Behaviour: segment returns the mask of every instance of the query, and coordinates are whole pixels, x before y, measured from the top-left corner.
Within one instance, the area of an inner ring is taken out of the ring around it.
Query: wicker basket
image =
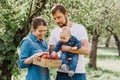
[[[36,65],[43,67],[53,68],[57,68],[61,66],[62,62],[63,61],[59,60],[47,59],[41,58],[41,61],[38,61],[36,56],[33,60],[33,64]]]

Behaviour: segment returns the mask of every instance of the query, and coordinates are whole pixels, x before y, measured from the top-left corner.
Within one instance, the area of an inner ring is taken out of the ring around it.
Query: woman
[[[20,50],[20,57],[18,61],[18,64],[20,68],[28,68],[28,72],[26,78],[26,80],[50,80],[49,73],[49,72],[48,68],[45,68],[38,66],[32,64],[33,60],[34,57],[36,56],[40,56],[48,52],[48,49],[47,44],[43,38],[47,30],[46,23],[44,19],[39,17],[37,17],[33,19],[30,33],[29,34],[26,38],[21,41]]]

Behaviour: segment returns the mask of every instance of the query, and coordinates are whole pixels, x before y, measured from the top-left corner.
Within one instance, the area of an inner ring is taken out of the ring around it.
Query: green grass
[[[104,55],[111,56],[118,56],[118,52],[116,48],[111,48],[113,47],[108,48],[104,47],[98,47],[97,53],[98,51],[97,55],[102,55],[106,56]]]
[[[87,55],[85,58],[86,74],[87,74],[86,77],[87,75],[87,80],[120,80],[120,56],[118,56],[118,52],[116,48],[109,48],[99,47],[97,53],[98,51],[97,56],[97,70],[93,69],[94,68],[89,68],[87,64],[88,64],[89,60],[89,58]],[[56,70],[57,69],[53,68],[51,69],[50,67],[50,72],[51,80],[55,80]],[[25,71],[22,71],[22,75],[20,77],[22,78],[18,79],[16,80],[24,80],[25,75]]]
[[[92,68],[86,67],[87,77],[87,80],[119,80],[120,78],[120,56],[118,56],[118,52],[116,48],[109,48],[99,47],[97,53],[98,51],[97,56],[97,70],[96,70]],[[88,57],[84,58],[86,59],[86,65],[87,67],[87,64],[89,61]]]

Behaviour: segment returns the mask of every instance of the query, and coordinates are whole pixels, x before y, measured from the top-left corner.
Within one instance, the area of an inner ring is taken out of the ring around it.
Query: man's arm
[[[81,40],[81,45],[82,45],[80,49],[74,50],[72,50],[72,47],[64,45],[63,45],[61,50],[64,51],[75,53],[79,54],[88,55],[90,54],[90,45],[88,41],[89,40],[83,39],[85,40]]]
[[[76,44],[77,49],[80,49],[82,45],[81,42],[82,41],[79,41],[75,36]]]

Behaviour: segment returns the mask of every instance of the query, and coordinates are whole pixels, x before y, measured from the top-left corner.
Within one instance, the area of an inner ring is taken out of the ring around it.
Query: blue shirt
[[[48,68],[45,68],[38,66],[30,64],[25,64],[24,61],[25,59],[33,55],[34,54],[35,54],[39,52],[47,52],[48,51],[48,47],[46,41],[42,39],[41,41],[38,41],[36,37],[31,33],[26,37],[26,38],[21,41],[20,53],[20,57],[18,61],[18,66],[21,68],[28,68],[28,74],[27,72],[26,80],[50,80],[49,73],[49,72]]]

